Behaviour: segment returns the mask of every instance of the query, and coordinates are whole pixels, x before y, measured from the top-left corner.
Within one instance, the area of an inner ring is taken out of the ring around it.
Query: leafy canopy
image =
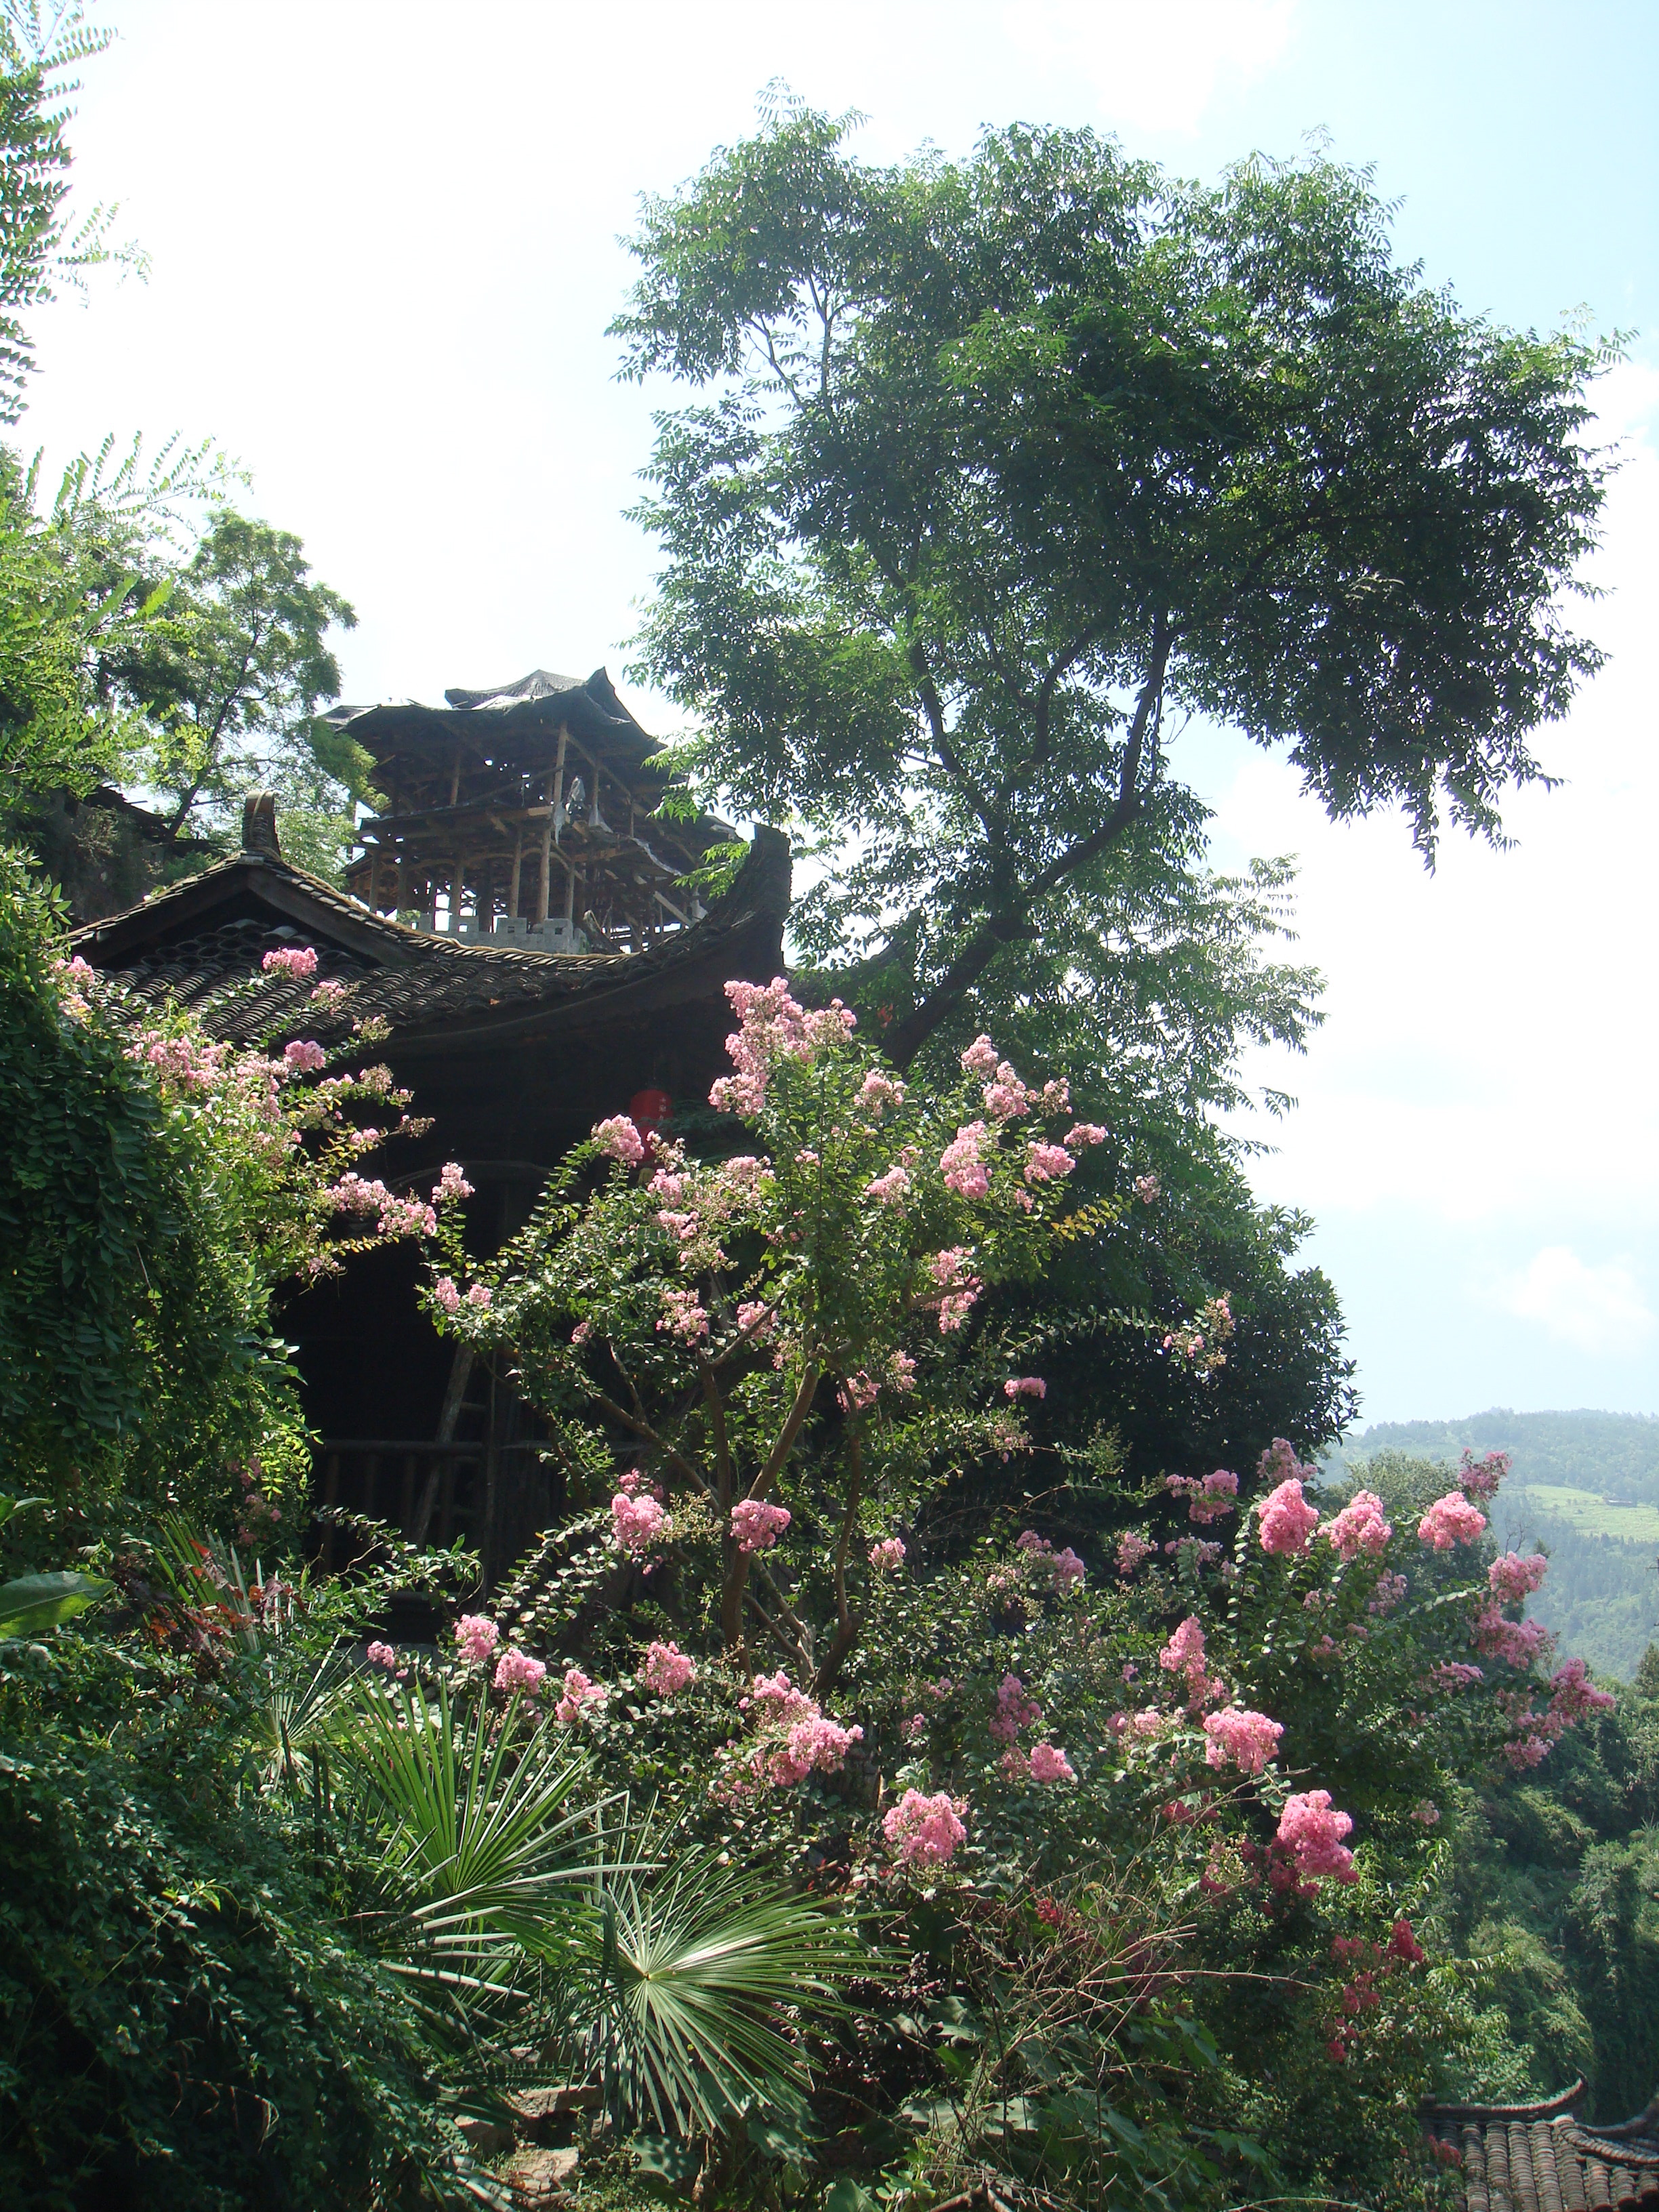
[[[1164,778],[1169,710],[1205,713],[1288,755],[1334,815],[1400,804],[1431,856],[1443,817],[1495,836],[1504,789],[1541,776],[1532,743],[1599,659],[1559,611],[1601,501],[1603,464],[1580,440],[1597,352],[1571,337],[1514,334],[1468,317],[1395,259],[1370,177],[1315,153],[1299,165],[1253,158],[1209,187],[1180,182],[1085,131],[1012,127],[986,134],[972,160],[871,167],[845,150],[853,121],[785,104],[673,197],[647,200],[633,247],[642,270],[618,331],[629,376],[661,372],[710,395],[660,419],[642,518],[661,538],[666,562],[641,636],[641,671],[699,718],[694,765],[736,803],[857,841],[863,950],[911,1000],[884,1042],[907,1060],[1012,942],[1045,933],[1068,897],[1100,917],[1111,896],[1102,861],[1127,840],[1155,845],[1182,803]]]

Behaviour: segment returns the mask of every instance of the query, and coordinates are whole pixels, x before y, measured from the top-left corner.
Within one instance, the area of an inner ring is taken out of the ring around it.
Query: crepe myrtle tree
[[[660,417],[641,518],[659,538],[665,561],[640,641],[640,669],[696,720],[684,760],[708,790],[846,848],[823,892],[863,1004],[891,1008],[884,1045],[902,1067],[937,1030],[992,1024],[978,994],[1048,948],[1056,981],[1075,963],[1079,929],[1108,945],[1122,883],[1190,827],[1191,798],[1167,774],[1172,715],[1205,714],[1287,756],[1334,817],[1399,805],[1431,860],[1444,820],[1497,838],[1504,792],[1544,777],[1532,746],[1600,659],[1561,613],[1602,501],[1605,463],[1584,440],[1589,383],[1608,350],[1470,319],[1395,256],[1371,177],[1315,151],[1298,163],[1251,157],[1209,187],[1178,180],[1085,131],[1012,127],[986,133],[972,159],[870,166],[846,151],[854,123],[773,100],[756,135],[722,149],[678,193],[647,200],[632,246],[641,272],[617,331],[627,376],[664,375],[706,396]]]
[[[521,1388],[601,1479],[615,1469],[592,1445],[603,1431],[633,1445],[635,1463],[612,1499],[613,1541],[641,1560],[702,1537],[718,1541],[720,1639],[729,1654],[745,1651],[751,1620],[823,1692],[842,1666],[860,1631],[857,1577],[882,1572],[925,1484],[976,1458],[1027,1448],[1020,1405],[1042,1382],[1009,1373],[1000,1338],[972,1325],[986,1285],[1032,1273],[1049,1247],[1077,1162],[1105,1133],[1072,1116],[1064,1080],[1030,1090],[985,1037],[969,1047],[957,1083],[938,1096],[907,1085],[854,1036],[854,1017],[840,1005],[805,1011],[782,981],[726,987],[741,1026],[727,1041],[736,1073],[714,1084],[711,1103],[747,1127],[750,1148],[702,1161],[618,1118],[600,1124],[553,1180],[530,1224],[494,1261],[468,1272],[456,1209],[444,1208],[430,1306],[438,1326],[510,1355]],[[762,1557],[792,1525],[790,1579],[809,1537],[834,1617],[826,1645]]]

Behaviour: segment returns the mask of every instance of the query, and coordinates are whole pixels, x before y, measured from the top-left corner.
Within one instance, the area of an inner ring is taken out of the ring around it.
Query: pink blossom
[[[1360,1490],[1322,1529],[1342,1560],[1352,1561],[1361,1551],[1376,1557],[1385,1552],[1394,1531],[1384,1516],[1382,1498],[1369,1490]]]
[[[1228,1758],[1245,1773],[1258,1774],[1275,1758],[1283,1726],[1259,1712],[1231,1705],[1205,1717],[1202,1724],[1206,1739],[1206,1757],[1208,1765],[1219,1767]]]
[[[641,1679],[656,1695],[665,1697],[676,1696],[696,1679],[696,1665],[690,1656],[680,1653],[675,1642],[653,1641],[649,1646]]]
[[[792,1516],[787,1509],[765,1500],[744,1498],[732,1507],[732,1533],[740,1552],[747,1554],[771,1548],[791,1522]]]
[[[895,1393],[902,1395],[914,1392],[916,1364],[915,1358],[902,1352],[896,1352],[890,1355],[886,1370],[888,1385]]]
[[[477,1310],[489,1309],[492,1303],[492,1291],[487,1285],[476,1282],[467,1289],[466,1302]]]
[[[1135,1197],[1148,1206],[1153,1204],[1161,1194],[1161,1181],[1157,1172],[1147,1172],[1135,1178],[1132,1186]]]
[[[1547,1555],[1539,1552],[1524,1559],[1511,1551],[1492,1561],[1488,1569],[1489,1585],[1495,1596],[1504,1601],[1518,1601],[1536,1590],[1547,1576],[1548,1564]]]
[[[895,1536],[877,1541],[870,1547],[868,1557],[871,1566],[896,1573],[902,1565],[907,1555],[905,1545],[900,1538]]]
[[[1076,1164],[1073,1154],[1063,1147],[1036,1140],[1029,1146],[1024,1175],[1026,1182],[1032,1185],[1043,1183],[1068,1176]]]
[[[635,1122],[624,1115],[605,1119],[594,1126],[591,1137],[600,1149],[620,1164],[629,1167],[638,1165],[645,1155],[644,1142]]]
[[[326,1055],[318,1044],[310,1040],[295,1040],[284,1046],[283,1058],[287,1069],[293,1073],[316,1072],[326,1065]]]
[[[862,1370],[845,1378],[837,1391],[837,1398],[844,1412],[865,1411],[876,1403],[879,1395],[880,1384]]]
[[[740,1331],[757,1340],[772,1334],[775,1318],[765,1299],[741,1302],[737,1308],[737,1317]]]
[[[458,1200],[473,1194],[473,1187],[466,1179],[459,1164],[452,1161],[443,1164],[439,1181],[432,1194],[434,1203]]]
[[[498,1626],[486,1617],[464,1614],[458,1622],[455,1632],[458,1646],[462,1656],[469,1663],[481,1664],[487,1661],[495,1650],[499,1636]]]
[[[1276,1478],[1282,1481],[1293,1479],[1304,1482],[1316,1479],[1316,1469],[1298,1462],[1293,1446],[1283,1437],[1274,1438],[1261,1455],[1258,1465],[1258,1478],[1264,1483]]]
[[[1029,1770],[1032,1779],[1040,1783],[1076,1782],[1077,1777],[1062,1749],[1045,1741],[1032,1746],[1029,1757]]]
[[[1468,1497],[1480,1499],[1489,1499],[1496,1492],[1511,1464],[1510,1454],[1500,1451],[1489,1452],[1479,1462],[1474,1461],[1471,1449],[1465,1448],[1459,1469],[1459,1486]]]
[[[563,1676],[562,1694],[555,1709],[556,1717],[562,1724],[570,1727],[580,1720],[586,1707],[591,1705],[602,1705],[609,1694],[604,1688],[592,1683],[581,1668],[572,1666]]]
[[[1005,1122],[1024,1117],[1030,1111],[1031,1097],[1010,1063],[1003,1061],[994,1070],[994,1079],[985,1085],[982,1095],[987,1110],[997,1121]]]
[[[368,1663],[390,1672],[395,1670],[397,1664],[397,1656],[394,1647],[382,1641],[374,1641],[368,1644],[366,1655]]]
[[[309,1003],[321,1013],[327,1014],[337,1012],[350,994],[350,986],[342,980],[331,979],[319,982],[310,994]]]
[[[1044,1379],[1033,1376],[1014,1377],[1004,1382],[1003,1389],[1005,1396],[1012,1400],[1022,1397],[1030,1397],[1041,1400],[1046,1397],[1047,1384]]]
[[[571,1342],[573,1346],[582,1346],[587,1342],[592,1334],[592,1322],[584,1318],[577,1323],[572,1331]]]
[[[434,1299],[446,1313],[452,1315],[457,1312],[461,1303],[461,1297],[453,1279],[446,1275],[437,1279],[434,1287]]]
[[[734,981],[726,986],[726,995],[741,1023],[739,1031],[726,1037],[726,1050],[738,1073],[734,1077],[720,1079],[710,1091],[710,1103],[720,1110],[750,1115],[761,1110],[772,1068],[787,1057],[811,1066],[818,1051],[843,1038],[856,1026],[856,1017],[836,999],[828,1009],[807,1011],[791,997],[786,978],[775,977],[767,987]]]
[[[1425,1799],[1419,1801],[1413,1808],[1410,1816],[1416,1822],[1425,1826],[1431,1826],[1437,1824],[1441,1817],[1438,1807],[1431,1800]]]
[[[508,1648],[502,1652],[497,1662],[494,1678],[494,1688],[509,1693],[520,1690],[532,1696],[538,1693],[546,1673],[544,1663],[516,1648]]]
[[[988,1133],[985,1121],[978,1121],[959,1127],[955,1139],[941,1155],[939,1165],[946,1188],[970,1199],[985,1197],[989,1190],[988,1175],[981,1156],[981,1146]]]
[[[1613,1694],[1594,1686],[1589,1680],[1586,1662],[1581,1658],[1573,1658],[1552,1677],[1551,1715],[1570,1723],[1582,1718],[1588,1711],[1611,1709],[1617,1701]]]
[[[896,1848],[901,1865],[942,1865],[948,1862],[966,1837],[966,1827],[958,1815],[961,1807],[943,1792],[929,1797],[911,1788],[885,1815],[883,1832],[890,1845]]]
[[[650,1194],[665,1198],[676,1203],[684,1196],[687,1178],[683,1175],[660,1167],[653,1176],[647,1188]]]
[[[671,1532],[668,1519],[661,1504],[653,1496],[631,1496],[620,1491],[611,1500],[614,1540],[620,1551],[636,1556],[645,1554]]]
[[[1373,1595],[1368,1602],[1367,1610],[1374,1615],[1383,1615],[1391,1611],[1405,1595],[1407,1588],[1407,1577],[1401,1573],[1385,1572],[1378,1577]]]
[[[1159,1652],[1159,1667],[1165,1671],[1182,1674],[1194,1694],[1206,1680],[1206,1639],[1202,1626],[1195,1615],[1189,1614],[1182,1620]]]
[[[1023,1729],[1041,1721],[1042,1707],[1029,1697],[1019,1678],[1012,1673],[1006,1674],[999,1688],[996,1710],[988,1725],[994,1741],[1011,1744]]]
[[[1086,1578],[1086,1567],[1081,1558],[1068,1546],[1054,1554],[1050,1563],[1055,1591],[1062,1592],[1081,1584]]]
[[[1490,1659],[1501,1659],[1508,1666],[1528,1668],[1553,1638],[1540,1621],[1508,1621],[1496,1606],[1482,1606],[1475,1618],[1475,1650],[1486,1651]]]
[[[695,1290],[678,1290],[664,1285],[659,1292],[664,1311],[655,1325],[658,1332],[669,1333],[689,1343],[707,1338],[709,1331],[709,1318]]]
[[[1466,1662],[1447,1662],[1437,1664],[1431,1671],[1431,1679],[1437,1687],[1452,1691],[1460,1690],[1484,1679],[1484,1671],[1479,1667]]]
[[[902,1165],[896,1164],[884,1174],[871,1180],[866,1186],[866,1195],[873,1197],[884,1205],[895,1206],[900,1204],[911,1187],[911,1178]]]
[[[1076,1153],[1084,1149],[1098,1146],[1105,1142],[1108,1133],[1103,1126],[1091,1123],[1077,1123],[1066,1133],[1062,1141],[1067,1151]]]
[[[1118,1574],[1122,1577],[1130,1577],[1145,1559],[1156,1554],[1158,1546],[1131,1530],[1121,1536],[1117,1544],[1115,1555]]]
[[[981,1033],[961,1055],[961,1065],[964,1072],[983,1077],[994,1073],[999,1063],[999,1054],[988,1036]]]
[[[1487,1526],[1486,1517],[1459,1491],[1453,1491],[1433,1503],[1419,1521],[1418,1532],[1420,1541],[1437,1551],[1450,1550],[1455,1543],[1474,1543]]]
[[[866,1075],[859,1093],[859,1103],[878,1118],[887,1106],[898,1107],[903,1103],[906,1093],[903,1083],[872,1068]]]
[[[1138,1711],[1130,1719],[1129,1726],[1133,1733],[1144,1738],[1155,1738],[1174,1724],[1172,1717],[1154,1705],[1149,1705]]]
[[[1352,1854],[1340,1840],[1352,1831],[1352,1816],[1333,1808],[1330,1793],[1323,1790],[1292,1794],[1287,1797],[1277,1827],[1278,1840],[1292,1853],[1297,1874],[1304,1879],[1315,1881],[1329,1875],[1346,1884],[1357,1879]]]
[[[284,975],[300,980],[307,980],[315,975],[319,957],[313,948],[282,947],[267,951],[264,956],[261,965],[264,973]]]
[[[1259,1506],[1259,1539],[1264,1553],[1295,1557],[1306,1552],[1319,1519],[1318,1510],[1304,1501],[1301,1480],[1293,1477],[1282,1481]]]

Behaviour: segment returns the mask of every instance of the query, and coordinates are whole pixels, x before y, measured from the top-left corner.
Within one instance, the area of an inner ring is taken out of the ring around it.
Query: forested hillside
[[[1494,1511],[1494,1530],[1501,1546],[1525,1549],[1537,1543],[1551,1553],[1551,1574],[1528,1602],[1528,1612],[1558,1636],[1563,1656],[1583,1657],[1595,1671],[1631,1681],[1659,1621],[1659,1417],[1589,1411],[1518,1413],[1495,1408],[1456,1421],[1376,1424],[1350,1440],[1326,1463],[1331,1474],[1388,1450],[1455,1463],[1463,1449],[1509,1452],[1514,1469]]]

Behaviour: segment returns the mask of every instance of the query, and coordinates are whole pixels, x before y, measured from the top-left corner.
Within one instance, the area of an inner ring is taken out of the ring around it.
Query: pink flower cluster
[[[988,1078],[994,1074],[999,1063],[999,1054],[988,1036],[981,1033],[961,1055],[961,1065],[964,1073]]]
[[[143,1029],[125,1054],[127,1059],[147,1063],[164,1082],[174,1084],[187,1092],[208,1091],[225,1079],[228,1045],[212,1044],[185,1036],[167,1036],[152,1029]],[[285,1063],[276,1063],[277,1073],[287,1073]]]
[[[902,1164],[896,1164],[884,1174],[871,1180],[866,1186],[866,1195],[877,1199],[880,1203],[890,1206],[900,1205],[911,1188],[910,1176]]]
[[[1360,1490],[1322,1530],[1342,1560],[1349,1563],[1362,1552],[1373,1557],[1383,1554],[1393,1534],[1392,1527],[1385,1517],[1381,1498],[1369,1490]]]
[[[495,1650],[499,1637],[498,1626],[486,1616],[462,1615],[457,1624],[455,1632],[458,1647],[463,1658],[471,1664],[483,1664]]]
[[[1161,1194],[1161,1179],[1156,1172],[1148,1172],[1134,1178],[1132,1187],[1136,1198],[1147,1206],[1153,1204]]]
[[[603,1152],[624,1167],[636,1167],[645,1157],[644,1141],[635,1123],[624,1115],[608,1118],[595,1125],[591,1133],[592,1139]]]
[[[1200,1479],[1172,1475],[1165,1476],[1165,1487],[1172,1495],[1189,1498],[1188,1518],[1194,1522],[1208,1523],[1234,1512],[1239,1485],[1237,1474],[1224,1469],[1218,1469]]]
[[[844,1412],[850,1413],[867,1410],[876,1403],[882,1385],[863,1370],[843,1379],[837,1390],[837,1399]]]
[[[459,1163],[450,1161],[442,1165],[438,1183],[434,1186],[432,1195],[434,1204],[459,1200],[473,1194],[473,1187],[466,1179]]]
[[[486,1310],[491,1305],[493,1294],[489,1285],[479,1283],[471,1285],[463,1297],[452,1278],[446,1275],[438,1278],[434,1285],[434,1296],[436,1302],[445,1312],[452,1316],[458,1312],[464,1303],[477,1310]]]
[[[502,1652],[497,1662],[494,1677],[494,1688],[507,1693],[520,1692],[533,1696],[538,1694],[546,1673],[545,1664],[515,1647],[510,1647]]]
[[[1524,1559],[1511,1551],[1493,1560],[1488,1567],[1489,1585],[1496,1598],[1507,1602],[1520,1601],[1540,1588],[1547,1573],[1548,1556],[1538,1552]]]
[[[1070,1546],[1056,1552],[1051,1543],[1033,1530],[1026,1529],[1016,1539],[1016,1548],[1024,1554],[1029,1564],[1037,1568],[1047,1577],[1052,1589],[1060,1593],[1079,1585],[1086,1579],[1086,1565]]]
[[[689,1344],[708,1338],[709,1331],[709,1317],[695,1290],[683,1290],[663,1285],[659,1291],[664,1311],[656,1322],[657,1331],[671,1334]]]
[[[792,998],[785,978],[777,977],[767,987],[737,981],[728,982],[725,990],[741,1025],[738,1031],[727,1036],[725,1046],[738,1072],[734,1077],[719,1079],[711,1089],[708,1102],[719,1110],[750,1115],[761,1110],[772,1068],[787,1056],[810,1066],[821,1048],[846,1038],[856,1024],[856,1017],[836,999],[828,1009],[806,1011]]]
[[[884,1815],[884,1832],[888,1843],[896,1852],[901,1866],[946,1864],[966,1838],[966,1828],[958,1814],[966,1808],[943,1791],[929,1797],[912,1788]]]
[[[1031,1747],[1027,1763],[1030,1778],[1041,1784],[1052,1784],[1063,1781],[1075,1783],[1077,1776],[1062,1749],[1047,1741],[1041,1741]]]
[[[1486,1519],[1461,1492],[1454,1491],[1435,1501],[1419,1520],[1418,1532],[1420,1541],[1437,1551],[1448,1551],[1458,1543],[1470,1544],[1477,1540],[1486,1527]]]
[[[1065,1148],[1074,1153],[1105,1143],[1108,1132],[1103,1126],[1091,1123],[1078,1123],[1068,1131],[1062,1140]]]
[[[420,1198],[399,1196],[391,1192],[382,1181],[368,1181],[349,1170],[322,1194],[335,1210],[357,1215],[378,1214],[377,1229],[383,1237],[412,1233],[436,1234],[436,1210]]]
[[[325,1015],[336,1012],[350,995],[351,986],[342,979],[329,979],[317,983],[310,994],[309,1004]]]
[[[939,1165],[945,1188],[960,1195],[971,1198],[985,1198],[989,1189],[988,1170],[981,1157],[981,1148],[988,1137],[987,1124],[981,1120],[958,1127],[956,1138],[941,1153]]]
[[[1167,1672],[1182,1674],[1187,1686],[1189,1707],[1194,1712],[1225,1692],[1225,1686],[1219,1679],[1209,1677],[1206,1672],[1206,1658],[1205,1633],[1196,1615],[1189,1614],[1180,1623],[1159,1653],[1159,1668]]]
[[[1076,1164],[1073,1154],[1064,1146],[1034,1140],[1028,1147],[1024,1178],[1027,1184],[1035,1186],[1063,1178],[1071,1173]]]
[[[928,1264],[934,1283],[942,1293],[939,1302],[939,1326],[941,1334],[950,1334],[962,1327],[982,1286],[981,1279],[973,1273],[969,1264],[971,1255],[966,1247],[945,1249],[933,1255]]]
[[[1431,1679],[1437,1686],[1451,1691],[1458,1691],[1484,1679],[1484,1671],[1479,1667],[1466,1662],[1446,1662],[1437,1664],[1431,1671]]]
[[[1474,1622],[1473,1640],[1483,1654],[1519,1668],[1527,1669],[1553,1640],[1542,1625],[1535,1620],[1510,1621],[1493,1602],[1482,1607]]]
[[[264,973],[287,975],[301,981],[315,976],[319,957],[313,948],[282,947],[267,951],[264,956],[261,963]]]
[[[791,1522],[792,1516],[787,1509],[765,1500],[746,1498],[738,1501],[732,1509],[732,1533],[740,1552],[747,1554],[771,1548]]]
[[[1402,1573],[1385,1572],[1379,1577],[1373,1594],[1367,1605],[1367,1611],[1375,1615],[1383,1615],[1392,1611],[1407,1593],[1407,1579]]]
[[[292,1074],[320,1071],[326,1065],[326,1055],[318,1044],[309,1040],[295,1040],[284,1046],[283,1059],[287,1071]]]
[[[859,1092],[859,1103],[878,1119],[888,1106],[896,1108],[902,1105],[906,1094],[904,1083],[872,1068],[866,1074]]]
[[[1206,1738],[1206,1758],[1210,1766],[1220,1766],[1228,1758],[1244,1772],[1258,1775],[1275,1757],[1283,1727],[1262,1713],[1231,1705],[1205,1717],[1203,1727]]]
[[[644,1556],[672,1533],[672,1524],[660,1503],[650,1494],[633,1494],[619,1490],[611,1501],[614,1540],[618,1549],[632,1556]]]
[[[1468,1447],[1464,1449],[1459,1469],[1459,1487],[1470,1498],[1485,1500],[1493,1496],[1509,1471],[1511,1462],[1510,1454],[1500,1451],[1490,1452],[1477,1462]]]
[[[1318,1510],[1304,1500],[1301,1479],[1291,1476],[1280,1482],[1258,1507],[1258,1537],[1264,1552],[1293,1558],[1306,1553],[1319,1520]]]
[[[1128,1578],[1146,1558],[1157,1555],[1158,1546],[1133,1530],[1126,1533],[1119,1539],[1115,1554],[1117,1571],[1121,1577]]]
[[[368,1663],[390,1672],[395,1670],[397,1664],[397,1656],[394,1647],[382,1641],[372,1641],[368,1644],[366,1656]]]
[[[696,1669],[692,1657],[679,1651],[675,1642],[653,1641],[649,1646],[641,1676],[647,1686],[656,1694],[662,1697],[676,1696],[695,1680]]]
[[[850,1747],[863,1738],[861,1727],[848,1729],[825,1716],[814,1700],[792,1683],[781,1669],[773,1677],[756,1676],[750,1704],[760,1712],[760,1738],[747,1763],[753,1782],[792,1787],[813,1771],[838,1772]]]
[[[996,1709],[989,1723],[989,1731],[994,1739],[1001,1743],[1012,1745],[1021,1730],[1041,1721],[1043,1709],[1030,1698],[1019,1678],[1010,1672],[1004,1677],[998,1692]]]
[[[1044,1379],[1033,1376],[1023,1376],[1008,1379],[1003,1384],[1004,1395],[1012,1401],[1025,1396],[1042,1400],[1046,1398],[1047,1384]]]
[[[757,1341],[772,1334],[775,1322],[775,1315],[765,1299],[741,1302],[737,1308],[737,1318],[739,1329]]]
[[[894,1536],[874,1542],[870,1548],[867,1558],[872,1568],[896,1573],[902,1568],[907,1555],[906,1547],[902,1539]]]
[[[578,1723],[588,1705],[603,1705],[609,1694],[604,1688],[593,1683],[580,1667],[571,1667],[564,1674],[562,1695],[555,1709],[556,1718],[562,1725],[570,1726]]]
[[[1525,1692],[1499,1692],[1498,1700],[1515,1731],[1504,1750],[1511,1765],[1518,1770],[1537,1766],[1565,1731],[1592,1711],[1608,1709],[1616,1702],[1611,1693],[1595,1688],[1589,1680],[1587,1666],[1580,1657],[1570,1661],[1551,1679],[1551,1702],[1546,1712],[1534,1711],[1528,1695]]]
[[[1321,1790],[1305,1793],[1292,1793],[1286,1799],[1277,1828],[1278,1841],[1291,1853],[1297,1874],[1309,1881],[1331,1876],[1346,1884],[1358,1879],[1352,1855],[1341,1841],[1352,1829],[1352,1817],[1333,1808],[1329,1792]]]

